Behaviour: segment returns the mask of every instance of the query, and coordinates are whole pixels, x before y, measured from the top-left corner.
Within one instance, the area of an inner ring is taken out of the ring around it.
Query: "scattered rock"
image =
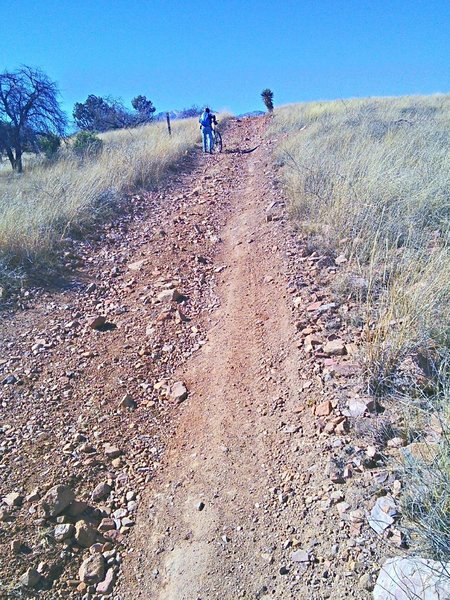
[[[98,527],[98,531],[102,533],[116,528],[114,520],[110,518],[103,518]]]
[[[105,560],[102,554],[95,553],[97,554],[92,555],[85,559],[80,567],[79,572],[79,577],[80,581],[89,584],[95,584],[100,582],[104,580],[105,576]]]
[[[171,389],[170,395],[173,400],[174,400],[176,404],[180,403],[186,399],[188,394],[188,391],[184,383],[180,381],[179,381],[175,383],[174,383]]]
[[[21,506],[23,501],[23,497],[20,493],[16,492],[11,492],[4,497],[3,500],[7,506],[13,507],[17,507]]]
[[[300,550],[297,550],[291,554],[291,560],[294,562],[298,562],[302,563],[309,562],[309,554],[307,551],[299,549]]]
[[[83,547],[87,548],[91,546],[96,542],[97,538],[97,531],[94,529],[87,523],[83,520],[79,520],[75,525],[75,538],[78,544]]]
[[[36,570],[30,567],[20,578],[20,584],[24,587],[35,588],[41,579],[41,574]]]
[[[358,583],[359,588],[363,590],[372,591],[374,588],[374,581],[370,573],[365,573],[359,578]]]
[[[111,567],[107,572],[104,580],[99,583],[96,588],[96,592],[102,595],[107,595],[111,593],[113,589],[115,581],[115,572]]]
[[[332,405],[330,401],[326,401],[321,403],[315,407],[315,415],[318,416],[327,416],[331,414],[332,410]]]
[[[380,535],[391,525],[393,524],[398,512],[395,501],[391,495],[387,495],[377,499],[368,519],[369,525]]]
[[[71,538],[75,530],[74,525],[67,523],[63,524],[58,524],[55,528],[54,532],[54,536],[55,540],[60,542],[65,540]]]
[[[123,454],[121,450],[115,446],[112,446],[110,443],[106,444],[104,448],[105,454],[107,458],[114,459],[119,457]]]
[[[450,571],[450,564],[425,559],[418,557],[407,558],[397,557],[386,560],[378,576],[373,593],[373,600],[409,600],[413,598],[428,600],[447,600],[450,596],[450,579],[448,575]]]
[[[345,343],[339,339],[328,341],[323,347],[323,352],[330,356],[335,356],[347,354],[346,353]]]
[[[102,316],[96,316],[89,321],[88,326],[92,329],[98,329],[105,325],[106,323],[106,317]]]
[[[63,485],[56,485],[47,492],[41,502],[41,508],[46,516],[51,517],[55,517],[62,513],[75,499],[75,495],[73,491],[69,486]]]
[[[122,408],[134,410],[138,407],[136,402],[130,394],[125,394],[119,403],[119,408]]]
[[[411,461],[411,460],[424,462],[425,463],[430,463],[434,461],[436,457],[439,452],[439,444],[435,443],[425,442],[413,442],[403,448],[402,453],[406,461]]]
[[[91,496],[93,501],[99,501],[107,497],[110,493],[112,489],[110,485],[106,482],[102,482],[97,485],[93,491]]]
[[[171,289],[160,292],[157,296],[157,300],[162,303],[179,302],[185,297],[175,288]]]

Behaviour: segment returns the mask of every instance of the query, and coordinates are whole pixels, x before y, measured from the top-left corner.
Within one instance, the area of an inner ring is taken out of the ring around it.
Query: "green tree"
[[[39,138],[39,148],[43,151],[45,155],[48,159],[52,159],[56,154],[61,144],[61,139],[57,134],[49,133],[44,135]]]
[[[151,100],[142,95],[139,95],[133,99],[131,103],[133,107],[138,113],[135,118],[136,124],[141,124],[149,122],[153,119],[153,115],[156,109],[153,104]]]
[[[103,142],[94,132],[86,131],[81,131],[77,133],[74,141],[73,148],[76,154],[80,156],[85,156],[94,155],[98,154],[101,150],[103,146]]]

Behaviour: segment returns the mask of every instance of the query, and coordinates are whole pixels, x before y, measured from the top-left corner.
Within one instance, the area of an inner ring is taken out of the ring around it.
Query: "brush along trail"
[[[65,289],[25,295],[20,310],[10,308],[2,313],[2,372],[1,542],[3,555],[0,592],[13,596],[20,590],[46,598],[66,597],[171,600],[233,600],[237,598],[370,598],[380,548],[368,526],[363,509],[372,492],[371,476],[361,467],[364,448],[353,445],[340,401],[352,397],[365,404],[352,352],[362,332],[341,322],[326,289],[334,272],[322,257],[306,253],[304,244],[288,223],[272,159],[265,118],[230,121],[223,155],[192,156],[193,165],[162,190],[133,197],[129,212],[94,238],[83,241],[65,240],[64,256],[76,275],[76,284]]]

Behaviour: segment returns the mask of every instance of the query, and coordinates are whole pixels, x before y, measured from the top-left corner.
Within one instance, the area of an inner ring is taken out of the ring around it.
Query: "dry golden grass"
[[[450,96],[431,96],[338,101],[287,106],[276,110],[270,134],[278,138],[277,160],[283,166],[282,175],[291,203],[292,213],[323,249],[336,253],[346,253],[350,265],[368,280],[370,319],[377,321],[368,331],[369,342],[368,367],[371,371],[373,388],[390,384],[400,361],[413,350],[446,344],[445,328],[448,322],[449,276],[450,266],[448,250],[450,183]]]
[[[393,397],[407,427],[403,433],[408,441],[415,441],[419,434],[427,445],[429,430],[424,424],[431,418],[442,425],[439,440],[431,443],[431,450],[437,457],[433,463],[417,461],[404,468],[406,491],[403,504],[405,517],[409,520],[411,537],[417,545],[436,558],[449,560],[450,516],[448,511],[449,467],[449,339],[448,335],[450,263],[448,242],[450,195],[450,95],[427,97],[379,98],[301,104],[282,107],[275,112],[269,135],[277,139],[276,159],[279,163],[292,214],[310,238],[312,245],[332,255],[346,254],[348,272],[341,275],[341,282],[355,280],[366,283],[352,295],[360,300],[366,334],[365,370],[372,393]],[[347,294],[351,291],[346,283],[342,288]]]
[[[0,275],[11,275],[12,270],[44,265],[51,259],[52,252],[61,237],[71,230],[82,230],[91,227],[100,220],[110,217],[127,192],[156,185],[165,177],[176,164],[200,139],[197,119],[189,119],[172,123],[172,137],[168,136],[165,123],[154,124],[134,129],[109,132],[102,135],[104,146],[100,154],[95,157],[80,159],[67,147],[61,151],[56,161],[49,162],[41,158],[26,160],[25,172],[22,176],[11,173],[5,163],[0,170]]]

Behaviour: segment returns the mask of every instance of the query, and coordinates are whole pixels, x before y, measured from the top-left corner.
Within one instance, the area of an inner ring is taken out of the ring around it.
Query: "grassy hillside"
[[[83,230],[110,216],[126,192],[154,185],[161,181],[172,167],[199,139],[199,131],[196,118],[172,123],[172,137],[167,134],[166,124],[158,123],[134,129],[110,132],[102,135],[104,147],[98,156],[81,159],[68,147],[62,150],[54,162],[49,162],[42,158],[27,159],[23,176],[12,174],[5,162],[0,171],[0,277],[9,277],[13,270],[38,266],[47,263],[58,240],[70,230]]]
[[[276,159],[281,167],[281,177],[289,199],[292,216],[309,238],[310,248],[337,258],[341,266],[336,281],[336,294],[359,301],[361,321],[364,325],[366,343],[362,359],[370,390],[377,396],[394,399],[405,414],[404,443],[418,440],[428,443],[432,418],[441,430],[439,443],[433,445],[433,465],[414,464],[409,466],[406,510],[420,539],[436,557],[448,553],[450,523],[445,491],[450,483],[449,440],[448,335],[450,264],[448,244],[450,193],[450,95],[427,97],[377,98],[289,105],[276,110],[269,135],[277,139]]]

